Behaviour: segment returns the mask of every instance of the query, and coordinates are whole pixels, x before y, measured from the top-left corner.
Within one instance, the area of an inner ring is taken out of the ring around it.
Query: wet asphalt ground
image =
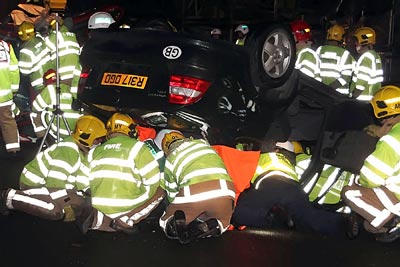
[[[95,267],[110,266],[114,267],[137,266],[188,266],[192,267],[203,266],[228,266],[232,267],[271,266],[277,267],[290,266],[314,266],[391,267],[400,265],[400,240],[390,244],[377,243],[369,234],[362,232],[358,238],[353,240],[348,240],[343,237],[324,237],[287,230],[250,229],[229,231],[219,238],[211,238],[184,245],[180,244],[174,240],[168,240],[160,230],[152,224],[143,227],[142,232],[136,235],[128,235],[121,233],[104,233],[90,230],[86,235],[82,235],[74,223],[47,221],[15,211],[6,216],[0,215],[0,267],[27,266],[59,267],[64,266],[91,266]],[[21,158],[12,160],[0,159],[0,188],[18,187],[18,178],[23,166],[37,153],[38,145],[23,144],[23,152]]]

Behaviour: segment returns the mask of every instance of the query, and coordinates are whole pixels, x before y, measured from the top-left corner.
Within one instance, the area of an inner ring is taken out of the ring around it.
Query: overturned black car
[[[295,56],[295,48],[293,38],[290,32],[284,25],[257,26],[249,37],[244,47],[235,45],[225,40],[217,40],[207,37],[146,26],[127,29],[103,29],[92,32],[92,36],[84,46],[81,57],[83,69],[79,87],[79,100],[86,111],[106,119],[115,110],[127,112],[140,123],[157,128],[173,128],[195,135],[201,135],[207,138],[210,143],[231,144],[241,131],[248,126],[247,121],[257,113],[256,102],[260,91],[267,91],[281,90],[292,73]],[[289,98],[286,92],[282,98]],[[268,123],[259,123],[265,126]]]

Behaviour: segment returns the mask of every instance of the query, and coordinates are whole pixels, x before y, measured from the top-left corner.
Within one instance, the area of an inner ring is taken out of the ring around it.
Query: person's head
[[[358,53],[362,53],[363,51],[368,50],[376,43],[376,35],[375,30],[369,27],[362,27],[360,28],[359,28],[354,32],[353,37],[355,41],[355,46],[356,50]]]
[[[128,136],[132,138],[137,138],[138,136],[138,132],[136,127],[137,125],[133,119],[127,114],[118,113],[114,113],[109,119],[106,124],[107,136],[107,138],[111,138],[117,135],[124,135]]]
[[[239,38],[244,38],[249,32],[249,28],[248,26],[244,24],[241,24],[236,27],[235,31],[238,35]]]
[[[210,34],[212,38],[216,39],[220,39],[222,35],[222,31],[219,28],[215,28],[211,30]]]
[[[97,12],[93,14],[92,14],[88,22],[88,28],[89,30],[96,29],[105,28],[109,28],[109,26],[115,22],[114,18],[109,13],[105,12]]]
[[[311,28],[309,24],[303,20],[297,20],[290,23],[292,33],[294,37],[296,44],[297,51],[304,47],[308,47],[312,45],[311,34]]]
[[[27,41],[31,39],[35,36],[35,31],[33,23],[25,21],[18,26],[18,33],[17,31],[19,38],[23,41]]]
[[[339,45],[339,46],[343,44],[344,42],[345,34],[345,30],[343,26],[336,24],[335,24],[328,29],[326,38],[327,42],[333,43]]]
[[[180,140],[184,140],[185,138],[185,137],[180,131],[174,130],[170,130],[172,131],[166,131],[163,135],[161,142],[161,147],[164,153],[167,155],[171,152],[172,146],[175,143]]]
[[[43,12],[37,20],[35,21],[34,26],[35,29],[37,33],[44,37],[48,36],[52,30],[51,22],[52,20],[48,13]]]
[[[375,117],[383,124],[384,123],[390,122],[394,124],[400,122],[400,88],[396,86],[392,85],[388,85],[383,87],[375,93],[371,101],[371,105],[372,105]]]
[[[77,120],[74,131],[72,132],[71,136],[84,152],[87,152],[91,148],[101,143],[106,135],[106,131],[104,123],[99,119],[93,116],[89,115],[83,115]]]
[[[276,142],[275,147],[275,152],[284,155],[289,162],[293,165],[297,164],[296,163],[296,158],[294,145],[293,143],[289,141],[284,141],[286,142]]]

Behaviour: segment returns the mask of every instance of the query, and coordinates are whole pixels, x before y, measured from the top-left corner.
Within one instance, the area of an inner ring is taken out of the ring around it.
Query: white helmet
[[[221,35],[222,33],[220,29],[219,28],[216,28],[212,29],[210,34],[213,35]]]
[[[241,24],[237,26],[235,30],[235,32],[241,32],[245,35],[249,32],[249,28],[248,26],[244,24]]]
[[[97,12],[93,14],[92,15],[89,19],[88,24],[88,29],[92,29],[107,28],[113,23],[115,22],[115,21],[111,15],[109,13],[105,12]]]
[[[290,152],[294,152],[295,151],[294,146],[294,144],[292,142],[288,141],[284,142],[278,142],[274,145],[277,147],[285,149]]]

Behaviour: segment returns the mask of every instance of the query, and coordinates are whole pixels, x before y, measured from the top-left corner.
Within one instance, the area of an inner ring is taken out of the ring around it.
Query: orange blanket
[[[236,200],[241,192],[250,186],[250,181],[255,173],[259,158],[260,154],[260,151],[243,151],[233,148],[225,146],[219,145],[215,145],[211,147],[213,147],[223,160],[226,166],[228,173],[231,177],[234,183],[236,191]]]

